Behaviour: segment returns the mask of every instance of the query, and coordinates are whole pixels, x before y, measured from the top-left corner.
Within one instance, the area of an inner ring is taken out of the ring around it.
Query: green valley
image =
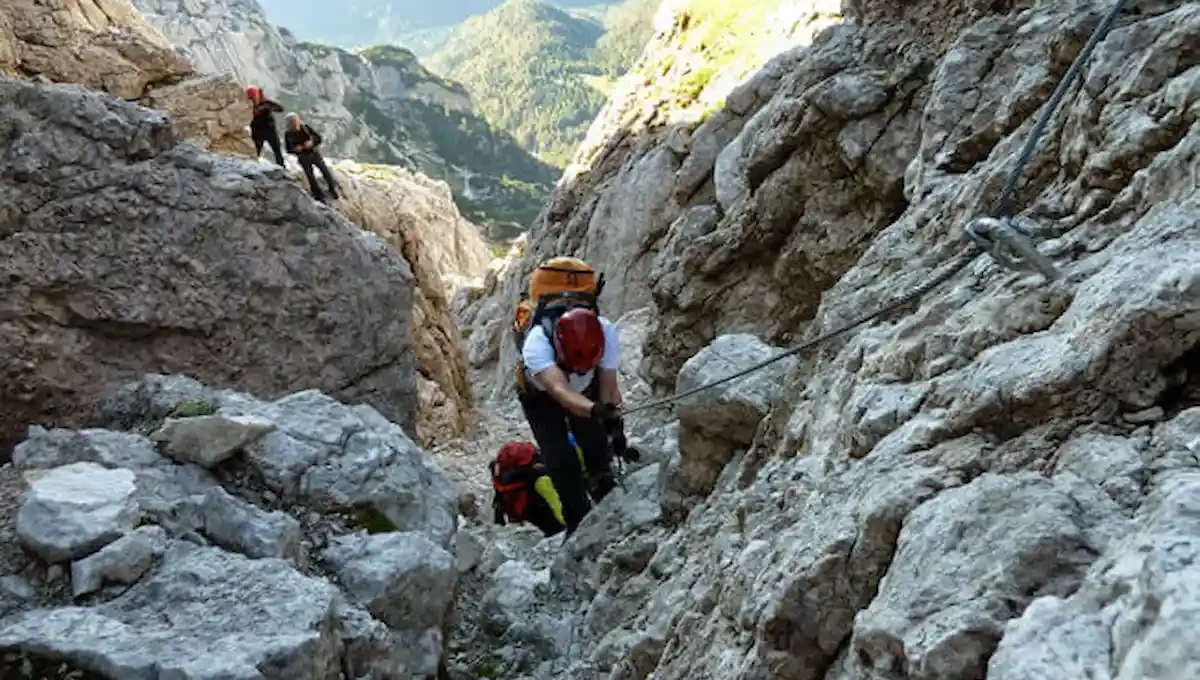
[[[466,87],[477,110],[495,126],[511,134],[521,145],[547,163],[564,168],[606,99],[613,83],[635,62],[652,31],[652,17],[660,0],[628,0],[623,3],[564,9],[534,0],[509,0],[486,14],[470,18],[455,30],[440,50],[426,61],[432,70]]]

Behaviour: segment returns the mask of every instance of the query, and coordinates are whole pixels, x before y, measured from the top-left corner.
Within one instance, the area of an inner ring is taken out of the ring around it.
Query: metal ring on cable
[[[1015,270],[1032,268],[1042,274],[1048,282],[1060,278],[1061,274],[1050,260],[1039,252],[1029,236],[1006,219],[982,216],[970,221],[965,228],[968,236],[1002,266]]]

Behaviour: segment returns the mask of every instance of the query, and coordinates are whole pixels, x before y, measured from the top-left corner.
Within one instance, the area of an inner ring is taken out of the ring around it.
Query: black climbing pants
[[[335,199],[339,198],[337,184],[332,174],[320,153],[316,151],[305,151],[298,155],[298,159],[308,181],[312,195],[318,200],[324,200],[324,193],[318,183],[314,173],[314,168],[319,169],[329,189],[331,197]]]
[[[256,151],[256,158],[260,157],[263,149],[264,143],[268,144],[273,152],[277,164],[285,167],[285,163],[280,140],[277,130],[256,130],[252,132],[252,138],[254,142]]]
[[[530,490],[530,501],[525,510],[525,516],[521,519],[537,527],[547,537],[560,533],[564,527],[558,521],[549,503],[539,494]]]
[[[568,536],[573,533],[589,510],[592,501],[598,502],[616,486],[610,463],[611,457],[606,433],[601,423],[572,415],[545,393],[530,386],[528,391],[520,394],[519,401],[541,452],[546,468],[559,496]],[[583,453],[591,488],[591,502],[588,487],[585,483],[577,454],[568,439],[568,432],[573,433]],[[598,397],[598,381],[594,381],[583,394],[594,400]]]

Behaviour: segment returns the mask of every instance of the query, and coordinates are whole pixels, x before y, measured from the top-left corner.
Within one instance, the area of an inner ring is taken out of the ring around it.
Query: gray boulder
[[[440,629],[446,623],[454,598],[457,570],[453,556],[424,536],[413,533],[387,533],[383,534],[345,536],[339,539],[324,552],[324,557],[335,569],[342,584],[354,599],[382,621],[394,629],[407,630]]]
[[[96,464],[111,469],[127,469],[134,474],[134,498],[143,516],[177,536],[205,530],[204,503],[207,492],[219,488],[219,482],[204,468],[191,464],[180,465],[156,452],[153,440],[135,433],[96,429],[73,431],[62,429],[48,430],[35,426],[30,428],[29,437],[14,450],[14,461],[18,469],[40,471],[76,463]]]
[[[254,560],[215,549],[177,544],[166,552],[162,568],[115,599],[97,606],[34,610],[14,618],[0,632],[0,651],[15,651],[62,660],[78,668],[113,678],[177,678],[181,680],[281,680],[299,678],[330,680],[338,677],[341,645],[335,609],[339,594],[329,582],[304,576],[279,559]]]
[[[395,631],[391,629],[363,609],[342,603],[338,614],[344,648],[343,666],[352,678],[426,678],[435,676],[442,656],[443,636],[440,630]]]
[[[500,565],[491,576],[489,586],[483,598],[484,623],[493,635],[502,636],[512,627],[520,624],[530,613],[530,608],[536,604],[536,593],[538,588],[548,586],[550,578],[549,569],[534,570],[527,562],[519,560],[509,560]]]
[[[454,558],[446,551],[419,533],[390,533],[386,534],[344,536],[323,552],[325,559],[334,569],[340,582],[353,602],[365,608],[366,612],[342,612],[350,661],[356,666],[370,668],[376,677],[427,678],[437,673],[455,596],[458,573]]]
[[[468,531],[458,531],[455,536],[453,548],[457,568],[461,575],[474,570],[481,564],[486,547],[479,537]]]
[[[30,437],[18,447],[17,466],[34,484],[17,524],[22,540],[48,559],[71,559],[71,591],[77,598],[100,591],[96,606],[27,611],[39,600],[39,592],[0,591],[0,616],[24,611],[5,620],[0,641],[0,665],[24,656],[38,673],[90,671],[109,677],[248,678],[336,678],[343,672],[355,678],[429,678],[439,671],[456,590],[458,564],[445,547],[455,537],[454,490],[436,464],[399,428],[368,406],[350,407],[313,390],[268,403],[230,390],[215,390],[182,376],[150,376],[117,390],[98,411],[95,420],[108,426],[163,432],[163,421],[177,423],[159,438],[187,460],[216,460],[195,452],[240,449],[246,454],[215,471],[158,454],[150,436],[95,428],[78,432],[31,427]],[[349,534],[344,512],[354,512],[367,524],[405,524],[411,533]],[[345,587],[299,573],[313,567],[311,550],[329,544],[325,564]],[[134,511],[130,517],[120,512],[122,499]],[[133,529],[142,514],[152,525]]]
[[[412,344],[413,276],[403,257],[374,235],[363,232],[338,212],[317,204],[284,171],[208,153],[193,144],[180,142],[170,119],[161,113],[78,87],[2,79],[0,89],[0,195],[4,196],[0,227],[0,279],[21,284],[0,287],[0,306],[8,312],[0,327],[0,356],[10,357],[0,370],[0,451],[6,451],[33,421],[74,425],[114,387],[158,366],[189,374],[214,385],[234,386],[271,398],[305,388],[318,388],[350,402],[372,404],[403,427],[414,424],[417,395]]]
[[[665,502],[669,514],[677,518],[694,505],[696,498],[709,494],[724,467],[738,451],[748,448],[762,419],[766,417],[785,379],[796,367],[796,358],[788,357],[752,374],[685,398],[678,403],[679,431],[678,438],[680,461],[667,471]],[[779,355],[783,350],[768,345],[758,338],[749,334],[722,335],[684,364],[676,383],[677,394],[717,381]]]
[[[145,526],[123,536],[94,554],[73,563],[71,567],[72,594],[76,597],[99,590],[106,581],[121,584],[132,584],[138,581],[151,567],[156,551],[161,553],[166,540],[166,532],[157,526]]]
[[[254,413],[275,422],[278,429],[248,448],[249,461],[262,475],[267,484],[286,496],[298,497],[320,509],[361,511],[365,508],[396,530],[422,533],[446,548],[456,530],[457,496],[455,488],[434,461],[399,427],[368,406],[348,407],[319,392],[308,390],[256,408]]]
[[[65,429],[46,429],[35,425],[29,428],[26,439],[15,448],[13,454],[13,463],[21,470],[48,469],[79,462],[93,463],[110,468],[126,468],[133,469],[165,462],[151,441],[134,433],[97,429],[87,429],[78,431]]]
[[[205,493],[200,509],[203,520],[203,534],[214,543],[228,550],[238,552],[252,558],[280,558],[299,559],[301,551],[301,527],[298,521],[285,513],[278,511],[269,512],[233,496],[220,487],[213,487]]]
[[[215,390],[184,376],[149,375],[117,389],[99,408],[94,420],[108,427],[133,427],[160,420],[190,405],[200,404],[215,417],[273,423],[275,429],[244,447],[245,459],[271,490],[284,498],[319,510],[357,513],[366,522],[390,530],[421,532],[447,548],[456,530],[457,496],[454,486],[434,461],[398,426],[367,405],[348,406],[327,395],[311,390],[293,394],[272,402],[261,401],[252,396],[229,390]]]
[[[165,443],[165,453],[178,461],[195,463],[210,469],[226,460],[247,445],[272,431],[276,427],[270,421],[252,417],[199,416],[190,418],[171,418],[166,420],[161,428],[153,434],[152,439]]]
[[[84,557],[133,530],[141,516],[134,495],[135,474],[123,469],[107,469],[92,463],[73,463],[42,473],[32,473],[33,481],[17,515],[16,530],[21,542],[47,562],[54,563]]]

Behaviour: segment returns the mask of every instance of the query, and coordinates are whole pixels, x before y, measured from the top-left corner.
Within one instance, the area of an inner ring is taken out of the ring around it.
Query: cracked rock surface
[[[516,529],[467,528],[499,545],[469,573],[464,589],[482,594],[507,582],[526,621],[543,614],[571,632],[562,648],[536,629],[511,634],[498,607],[461,608],[454,669],[466,679],[474,668],[496,668],[501,677],[637,679],[836,680],[1188,678],[1199,669],[1195,519],[1200,507],[1200,51],[1200,10],[1195,2],[1131,2],[1065,99],[1012,202],[1016,219],[1064,276],[1052,284],[983,256],[919,301],[804,353],[781,376],[746,378],[743,399],[727,386],[654,416],[637,445],[655,451],[656,479],[635,472],[570,538],[520,543]],[[962,227],[997,197],[1040,109],[1109,6],[1108,2],[922,2],[844,2],[843,21],[806,45],[779,54],[700,120],[665,111],[636,84],[672,69],[662,55],[680,26],[660,31],[628,88],[595,130],[602,141],[576,159],[587,170],[564,182],[510,277],[462,310],[468,320],[516,293],[522,274],[553,250],[588,255],[620,281],[605,308],[614,318],[653,297],[638,376],[658,395],[730,374],[715,360],[748,333],[765,347],[791,347],[844,326],[937,276],[968,244]],[[494,353],[477,357],[504,393],[511,349],[499,328]],[[620,218],[617,205],[638,206],[638,220]]]
[[[229,75],[200,76],[189,61],[176,52],[162,34],[127,0],[8,0],[0,6],[0,76],[24,76],[47,82],[75,84],[169,112],[182,135],[213,150],[251,156],[253,147],[244,132],[244,89]]]
[[[208,153],[179,140],[166,115],[74,86],[0,81],[0,183],[0,277],[10,284],[0,288],[0,307],[13,311],[0,319],[0,376],[6,387],[0,399],[0,451],[17,441],[31,422],[79,426],[104,394],[152,367],[184,372],[216,385],[244,388],[269,398],[306,388],[320,389],[351,403],[370,403],[406,428],[414,425],[417,400],[411,339],[413,276],[403,257],[335,212],[315,203],[280,171]]]
[[[53,563],[85,556],[106,545],[132,530],[141,518],[134,492],[134,473],[125,469],[107,469],[87,461],[61,466],[40,475],[32,475],[30,486],[17,517],[16,531],[23,544],[47,562]]]
[[[15,466],[31,484],[16,516],[16,533],[38,556],[0,565],[0,659],[3,663],[88,673],[104,678],[150,677],[163,672],[182,679],[433,678],[440,667],[459,574],[451,548],[455,543],[455,494],[440,468],[398,427],[367,406],[349,407],[313,390],[266,402],[240,392],[212,389],[184,376],[147,376],[112,393],[93,418],[106,427],[75,431],[34,428],[16,450]],[[215,422],[255,422],[261,436],[245,438],[227,458],[207,468],[159,454],[147,434],[166,429],[211,435],[213,445],[228,445],[228,432],[211,426]]]

